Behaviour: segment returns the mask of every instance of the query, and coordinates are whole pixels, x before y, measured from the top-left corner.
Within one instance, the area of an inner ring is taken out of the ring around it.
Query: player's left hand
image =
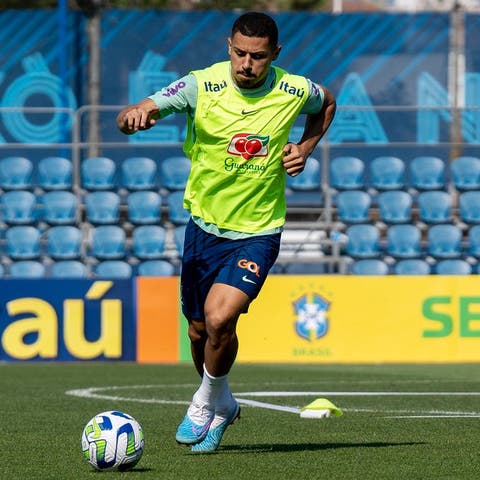
[[[289,143],[284,146],[283,151],[284,155],[282,161],[283,165],[286,170],[287,174],[293,177],[301,173],[304,169],[305,165],[308,155],[303,151],[299,145],[293,143]]]

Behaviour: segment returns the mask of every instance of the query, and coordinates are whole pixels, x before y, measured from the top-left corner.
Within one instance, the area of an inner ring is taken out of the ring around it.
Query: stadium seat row
[[[3,251],[8,258],[15,261],[24,260],[35,260],[45,254],[55,260],[67,260],[92,258],[98,260],[121,260],[127,257],[132,257],[142,260],[163,259],[167,254],[167,236],[166,229],[157,225],[145,225],[136,227],[133,231],[131,240],[127,240],[125,231],[122,227],[114,225],[99,226],[88,230],[80,229],[74,225],[50,227],[44,234],[38,229],[32,226],[14,226],[6,229]],[[184,225],[174,229],[173,238],[176,256],[181,256],[183,251]]]
[[[434,225],[427,230],[426,240],[422,242],[422,231],[416,226],[411,224],[393,225],[388,228],[385,241],[381,242],[381,231],[374,225],[369,224],[351,225],[346,229],[346,254],[354,259],[374,258],[386,254],[398,259],[416,258],[428,255],[436,259],[442,259],[459,258],[463,256],[469,256],[480,259],[480,225],[473,226],[468,232],[468,236],[463,240],[463,231],[457,226],[448,224]]]
[[[39,260],[23,260],[11,263],[7,266],[0,265],[0,278],[83,278],[98,277],[123,279],[130,278],[134,276],[149,276],[162,277],[175,275],[177,270],[175,265],[166,260],[148,260],[135,265],[123,260],[110,260],[102,261],[90,268],[86,264],[76,260],[66,260],[49,263],[43,262]]]

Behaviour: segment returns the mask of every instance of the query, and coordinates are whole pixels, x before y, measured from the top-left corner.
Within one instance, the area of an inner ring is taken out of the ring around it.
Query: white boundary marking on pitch
[[[241,398],[245,397],[320,397],[336,396],[347,397],[376,396],[380,397],[395,396],[480,396],[480,392],[402,392],[398,391],[390,392],[368,391],[363,392],[353,391],[326,391],[308,392],[302,391],[298,392],[292,391],[252,391],[235,393],[236,400],[243,405],[271,410],[297,414],[301,412],[300,408],[281,405],[256,400]],[[80,389],[68,390],[65,394],[83,398],[117,401],[125,401],[152,404],[164,404],[189,405],[190,401],[168,400],[153,398],[138,398],[107,394],[101,392],[113,392],[123,390],[134,390],[163,387],[174,388],[194,387],[194,385],[179,384],[175,385],[159,384],[161,385],[142,385],[120,386],[92,387]],[[411,418],[415,419],[424,418],[480,418],[480,412],[441,411],[437,410],[426,411],[404,410],[358,409],[342,408],[345,412],[372,413],[382,414],[391,413],[384,418]]]

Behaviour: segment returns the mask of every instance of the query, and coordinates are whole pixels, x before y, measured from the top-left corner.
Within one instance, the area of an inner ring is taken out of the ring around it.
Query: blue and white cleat
[[[193,407],[192,405],[185,415],[182,421],[177,428],[176,437],[176,441],[181,444],[192,445],[201,442],[205,439],[212,423],[214,419],[214,413],[204,408],[203,409],[199,407],[198,415],[194,416],[202,423],[196,423],[189,415]]]
[[[215,415],[213,422],[212,422],[205,438],[200,442],[195,444],[191,447],[192,452],[201,453],[207,453],[215,451],[219,446],[224,433],[228,426],[234,423],[237,418],[240,418],[240,405],[235,401],[235,405],[231,412],[226,417],[219,414]]]

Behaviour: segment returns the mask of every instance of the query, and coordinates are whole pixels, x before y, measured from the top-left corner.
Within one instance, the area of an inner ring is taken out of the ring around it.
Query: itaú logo
[[[248,160],[254,157],[266,157],[268,154],[268,146],[270,138],[269,135],[264,136],[255,134],[245,133],[238,133],[233,136],[226,151],[230,154],[240,156],[245,159]]]

